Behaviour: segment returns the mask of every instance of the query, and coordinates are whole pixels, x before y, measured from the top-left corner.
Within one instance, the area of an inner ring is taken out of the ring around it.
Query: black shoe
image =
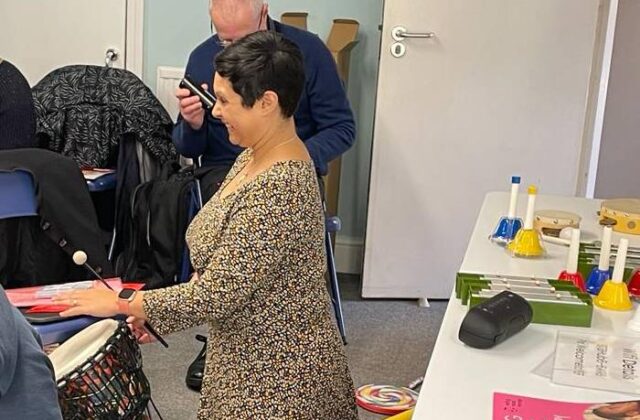
[[[202,381],[204,372],[206,357],[206,350],[207,338],[201,335],[196,335],[196,339],[204,343],[203,347],[195,359],[190,365],[187,372],[186,379],[186,383],[187,387],[195,391],[200,391],[202,386]]]

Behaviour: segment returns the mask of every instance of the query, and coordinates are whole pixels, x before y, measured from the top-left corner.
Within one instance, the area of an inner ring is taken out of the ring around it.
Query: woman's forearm
[[[138,291],[133,299],[130,303],[129,308],[129,313],[124,315],[129,315],[141,319],[147,320],[146,313],[145,315],[143,304],[144,297],[145,291]]]

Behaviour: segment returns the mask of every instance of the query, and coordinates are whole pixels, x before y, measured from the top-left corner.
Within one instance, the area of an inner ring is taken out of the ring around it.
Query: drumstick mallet
[[[87,254],[83,251],[79,250],[73,253],[72,259],[74,263],[79,266],[83,266],[87,269],[104,285],[109,289],[113,291],[114,289],[88,264],[87,259]],[[151,326],[147,321],[144,321],[144,328],[152,335],[166,348],[168,348],[168,344]]]
[[[611,279],[605,282],[597,296],[593,299],[593,303],[599,307],[610,310],[619,311],[629,311],[633,309],[633,305],[631,301],[627,287],[623,280],[628,246],[628,239],[621,238],[619,244],[614,265],[614,270]]]
[[[602,236],[600,253],[598,266],[594,267],[588,276],[586,284],[587,292],[593,295],[597,295],[605,282],[613,276],[609,265],[611,249],[612,227],[610,226],[604,226]]]

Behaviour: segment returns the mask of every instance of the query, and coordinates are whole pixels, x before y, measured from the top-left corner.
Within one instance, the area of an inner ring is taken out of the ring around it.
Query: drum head
[[[104,319],[86,328],[75,335],[61,345],[50,354],[49,357],[54,368],[56,381],[58,381],[73,370],[89,361],[116,331],[118,327],[118,322],[112,319]]]

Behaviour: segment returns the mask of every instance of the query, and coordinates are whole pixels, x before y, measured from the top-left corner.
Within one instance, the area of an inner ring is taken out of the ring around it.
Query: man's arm
[[[312,60],[308,77],[307,91],[311,116],[316,124],[317,132],[312,136],[304,140],[318,171],[323,175],[327,173],[329,162],[342,154],[352,146],[355,140],[356,130],[353,114],[347,98],[345,90],[338,74],[335,62],[329,51],[318,38],[314,47],[315,51],[313,56],[306,59]]]
[[[5,396],[12,384],[16,368],[17,358],[17,331],[12,307],[8,300],[4,290],[0,286],[0,400]]]
[[[174,126],[172,133],[173,142],[179,154],[189,158],[196,158],[205,152],[207,138],[206,117],[201,128],[197,130],[192,129],[187,122],[180,115],[177,122]]]

